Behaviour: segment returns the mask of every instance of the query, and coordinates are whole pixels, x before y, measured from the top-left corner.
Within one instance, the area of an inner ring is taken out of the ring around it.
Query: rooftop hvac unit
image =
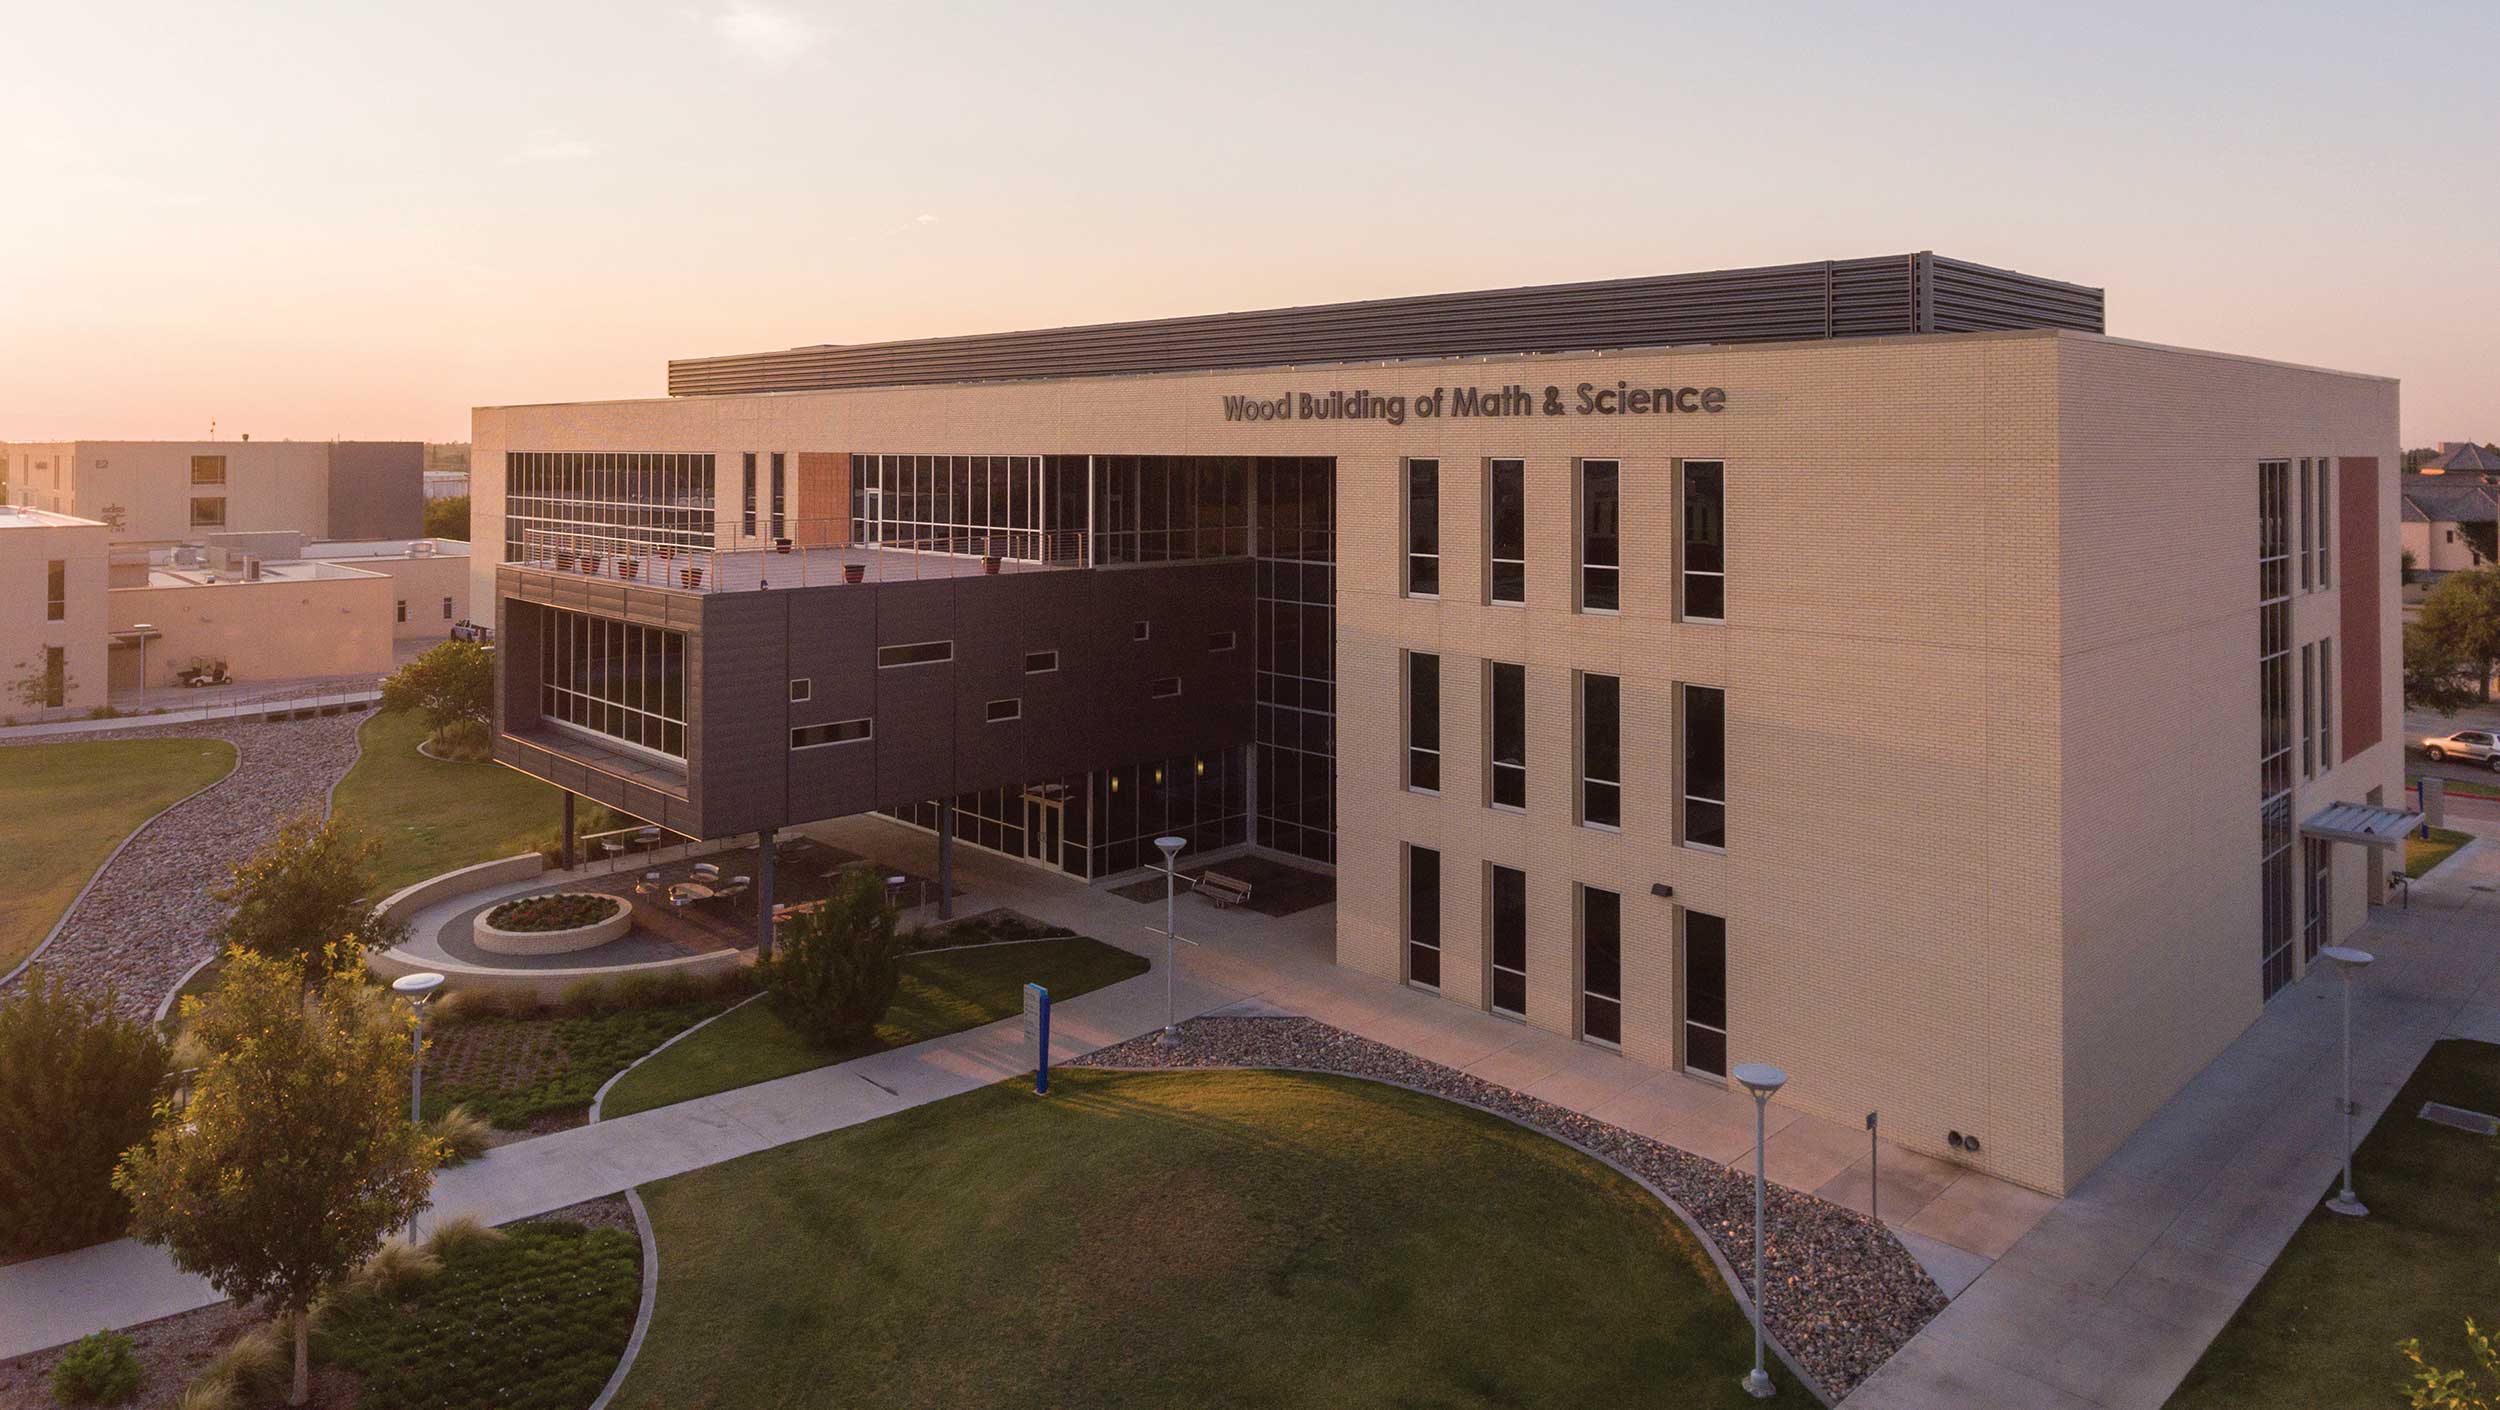
[[[177,567],[199,567],[205,562],[205,550],[197,546],[178,546],[172,552],[172,561]]]
[[[410,549],[411,556],[424,557],[434,556],[438,546],[430,539],[416,541],[411,544]]]
[[[258,556],[246,555],[243,562],[243,576],[245,581],[259,581],[262,576],[262,561]]]

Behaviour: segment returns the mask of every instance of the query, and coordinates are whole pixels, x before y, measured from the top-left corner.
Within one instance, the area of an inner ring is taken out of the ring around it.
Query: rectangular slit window
[[[1524,871],[1493,864],[1489,871],[1488,901],[1490,930],[1491,1008],[1496,1013],[1524,1019],[1527,991],[1527,904]]]
[[[65,621],[67,596],[66,583],[67,560],[47,560],[47,604],[46,619],[50,621]]]
[[[1620,464],[1612,460],[1589,460],[1581,462],[1580,487],[1581,610],[1589,612],[1614,612],[1620,609]]]
[[[1437,597],[1439,592],[1438,460],[1415,459],[1407,461],[1404,503],[1405,532],[1407,541],[1405,590],[1408,596]]]
[[[788,698],[791,703],[803,703],[812,699],[812,678],[796,678],[789,681],[788,688]]]
[[[1407,657],[1407,788],[1433,794],[1439,791],[1440,737],[1439,676],[1440,658],[1433,653],[1408,652]]]
[[[1150,640],[1151,632],[1151,623],[1147,621],[1139,621],[1133,624],[1132,641],[1143,642]]]
[[[1059,669],[1058,654],[1055,650],[1026,653],[1023,669],[1026,674],[1035,674],[1055,672]]]
[[[1683,1064],[1689,1071],[1723,1079],[1727,1074],[1728,1035],[1726,922],[1722,917],[1687,910],[1684,917],[1683,974],[1681,988],[1684,1006]]]
[[[1519,664],[1488,662],[1490,801],[1496,807],[1524,810],[1526,804],[1524,667]]]
[[[1021,702],[1020,697],[988,701],[985,707],[985,721],[991,723],[1006,722],[1021,719]]]
[[[1208,633],[1207,648],[1210,653],[1229,652],[1235,650],[1238,644],[1238,633],[1228,630]]]
[[[1621,899],[1619,893],[1583,885],[1580,889],[1581,997],[1581,1031],[1583,1038],[1619,1048],[1622,1038]]]
[[[874,730],[870,719],[859,719],[828,724],[794,728],[789,732],[792,749],[799,749],[869,740]]]
[[[1713,623],[1725,621],[1724,465],[1716,461],[1686,461],[1682,465],[1683,507],[1680,613],[1682,620]]]
[[[1523,605],[1525,600],[1525,508],[1524,461],[1513,459],[1498,459],[1488,462],[1488,601],[1497,605]]]
[[[1150,695],[1157,699],[1178,697],[1182,692],[1182,682],[1179,676],[1158,677],[1150,682]]]
[[[1684,724],[1683,762],[1685,807],[1683,844],[1722,851],[1726,846],[1725,719],[1725,692],[1718,688],[1687,686],[1683,688]]]
[[[951,640],[879,647],[878,664],[881,669],[951,661],[953,656],[952,642]]]
[[[1581,823],[1612,828],[1621,826],[1620,729],[1620,678],[1585,672],[1580,677]]]
[[[1435,850],[1408,845],[1406,849],[1406,890],[1405,923],[1406,978],[1412,983],[1437,988],[1440,982],[1440,854]]]

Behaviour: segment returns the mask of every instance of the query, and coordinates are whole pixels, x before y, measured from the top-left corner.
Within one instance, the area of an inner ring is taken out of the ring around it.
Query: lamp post
[[[1755,1202],[1754,1293],[1753,1300],[1754,1366],[1740,1383],[1755,1398],[1770,1398],[1776,1390],[1765,1369],[1763,1320],[1769,1282],[1766,1267],[1766,1166],[1765,1147],[1767,1102],[1789,1079],[1784,1071],[1770,1064],[1739,1064],[1733,1075],[1754,1097],[1757,1107]]]
[[[1180,1042],[1176,1024],[1174,950],[1176,899],[1176,857],[1186,844],[1185,839],[1173,835],[1156,838],[1155,844],[1163,854],[1167,876],[1166,959],[1167,993],[1167,1022],[1158,1041],[1160,1048],[1176,1048]]]
[[[146,706],[148,682],[146,669],[147,643],[151,636],[158,632],[158,628],[151,623],[133,623],[131,631],[136,636],[139,654],[138,684],[139,688],[139,706],[143,711]]]
[[[423,1037],[423,1007],[429,996],[445,982],[445,975],[435,972],[416,972],[404,976],[392,982],[393,991],[410,999],[417,1019],[412,1027],[411,1122],[414,1126],[421,1121],[421,1093]]]
[[[2342,978],[2342,1070],[2340,1108],[2342,1120],[2342,1181],[2339,1193],[2325,1203],[2329,1211],[2345,1216],[2362,1217],[2369,1212],[2355,1194],[2353,1183],[2353,1157],[2351,1079],[2351,1006],[2352,984],[2356,972],[2373,962],[2374,955],[2355,948],[2338,946],[2321,949],[2320,955],[2335,962]]]

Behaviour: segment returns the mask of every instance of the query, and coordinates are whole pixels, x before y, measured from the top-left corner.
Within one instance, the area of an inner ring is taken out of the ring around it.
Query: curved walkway
[[[353,765],[362,713],[276,723],[236,720],[112,732],[103,739],[190,737],[223,739],[235,746],[238,762],[226,778],[176,804],[143,826],[96,874],[36,960],[54,981],[73,988],[112,990],[117,1009],[135,1018],[150,1019],[163,996],[215,948],[212,935],[227,909],[209,894],[226,883],[232,868],[262,846],[286,819],[308,808],[327,813],[329,792]]]

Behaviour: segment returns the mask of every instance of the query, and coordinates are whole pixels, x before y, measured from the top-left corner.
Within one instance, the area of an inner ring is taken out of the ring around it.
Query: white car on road
[[[2453,758],[2461,761],[2485,763],[2496,771],[2500,771],[2500,740],[2490,731],[2468,729],[2422,739],[2420,746],[2427,758],[2435,762]]]

